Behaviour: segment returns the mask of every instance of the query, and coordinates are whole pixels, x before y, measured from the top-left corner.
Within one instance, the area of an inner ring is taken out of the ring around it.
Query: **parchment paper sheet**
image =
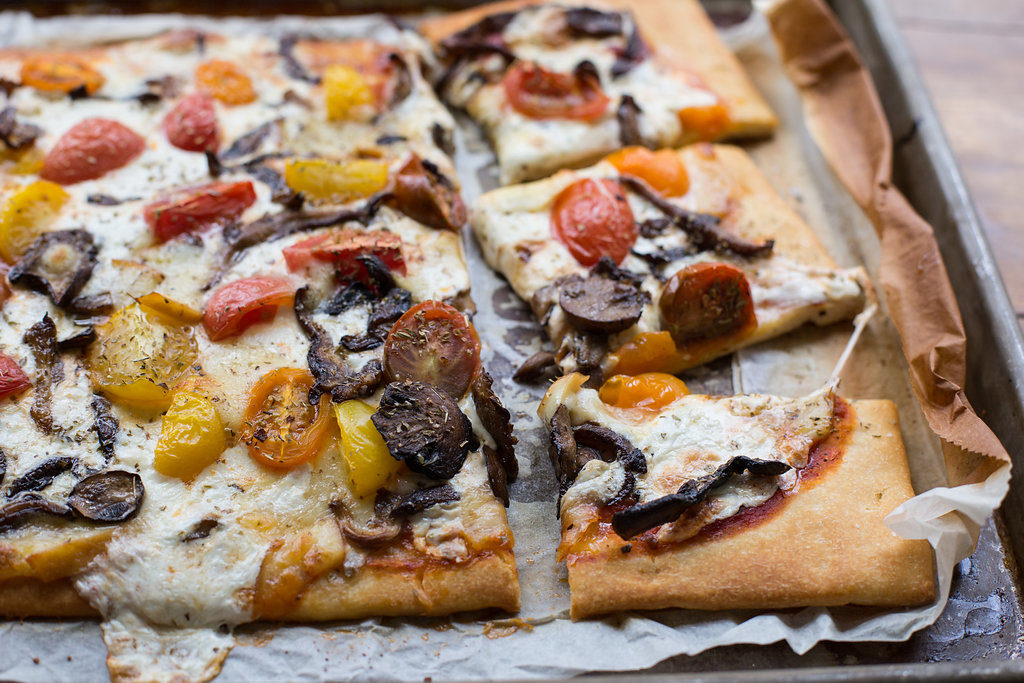
[[[525,305],[487,268],[470,236],[465,241],[486,365],[495,377],[495,388],[512,411],[520,444],[521,479],[513,486],[510,512],[523,593],[523,609],[517,616],[471,615],[442,620],[389,619],[311,626],[245,626],[218,682],[272,677],[298,679],[391,677],[409,680],[565,676],[587,671],[641,669],[678,654],[694,654],[722,644],[787,642],[800,654],[819,641],[902,640],[935,620],[946,603],[954,564],[972,552],[978,529],[1005,495],[1010,472],[1005,452],[963,398],[963,330],[929,230],[888,185],[887,132],[877,131],[877,103],[859,63],[814,0],[791,0],[771,8],[772,23],[787,42],[782,51],[797,75],[804,101],[789,82],[763,17],[742,25],[729,36],[756,83],[783,122],[774,140],[747,147],[771,182],[815,228],[831,254],[843,265],[863,264],[883,287],[911,359],[914,392],[897,330],[886,315],[876,316],[848,365],[840,392],[849,397],[889,398],[898,403],[917,496],[891,515],[889,525],[902,536],[927,538],[936,550],[939,596],[926,608],[882,612],[857,608],[791,610],[779,613],[666,611],[655,614],[625,614],[599,621],[569,622],[565,570],[554,562],[559,529],[554,516],[554,481],[546,453],[546,438],[534,411],[542,391],[514,384],[509,376],[521,360],[541,347],[543,336]],[[827,378],[851,330],[847,324],[824,329],[806,329],[691,373],[686,378],[692,389],[711,393],[764,392],[794,395],[816,389]],[[222,31],[309,29],[324,37],[374,30],[375,21],[345,19],[203,20],[171,16],[35,20],[24,14],[0,13],[0,43],[38,44],[135,37],[177,25]],[[0,624],[0,678],[31,681],[106,680],[105,651],[95,622],[27,622]],[[496,181],[493,159],[477,130],[463,121],[457,160],[467,204]],[[829,159],[843,161],[840,175],[877,224],[885,247],[884,257],[872,225],[838,183],[809,132],[818,132]],[[947,473],[942,444],[929,427],[948,441],[981,454],[981,459],[954,452]],[[836,130],[835,116],[853,117],[852,109],[864,112]],[[928,400],[923,413],[913,395]],[[830,93],[844,96],[832,107]]]

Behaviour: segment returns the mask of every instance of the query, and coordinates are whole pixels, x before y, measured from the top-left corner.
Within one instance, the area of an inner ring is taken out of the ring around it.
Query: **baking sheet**
[[[601,621],[569,623],[566,572],[553,561],[559,532],[554,517],[554,482],[546,454],[546,438],[534,411],[541,392],[514,384],[509,378],[515,365],[541,346],[542,335],[528,310],[485,265],[470,237],[466,242],[485,362],[496,378],[495,387],[514,414],[523,476],[513,487],[510,514],[523,590],[523,611],[513,619],[476,615],[443,620],[380,620],[312,627],[255,625],[239,629],[239,645],[228,659],[220,680],[249,679],[256,671],[260,676],[433,679],[557,676],[589,671],[645,668],[677,653],[693,654],[720,644],[786,641],[799,653],[821,640],[900,640],[935,620],[944,605],[954,562],[970,554],[978,529],[1005,492],[1008,467],[976,485],[949,489],[941,449],[912,396],[896,331],[886,316],[876,317],[848,367],[841,393],[851,397],[891,398],[898,403],[916,490],[929,492],[913,500],[894,521],[899,531],[927,538],[938,548],[941,597],[929,608],[885,613],[855,608],[792,610],[777,614],[668,611],[653,615],[621,615]],[[747,68],[784,122],[775,140],[748,148],[773,184],[818,231],[830,252],[843,265],[863,264],[877,277],[880,260],[878,241],[868,221],[836,181],[804,126],[800,99],[784,76],[765,23],[760,19],[732,33]],[[717,393],[748,391],[794,394],[815,390],[827,377],[849,334],[850,326],[807,329],[687,375],[691,388]],[[0,651],[16,654],[0,664],[0,677],[28,680],[99,679],[107,677],[97,624],[31,622],[0,627]],[[0,14],[0,42],[40,43],[145,36],[160,27],[188,25],[223,31],[313,29],[323,36],[352,34],[351,20],[280,18],[268,23],[245,19],[213,22],[181,17],[67,18],[39,21],[23,14]],[[467,202],[495,183],[492,156],[472,125],[463,125],[457,160]],[[61,657],[45,657],[59,641]],[[359,31],[373,25],[360,18]],[[945,514],[954,507],[962,514]]]

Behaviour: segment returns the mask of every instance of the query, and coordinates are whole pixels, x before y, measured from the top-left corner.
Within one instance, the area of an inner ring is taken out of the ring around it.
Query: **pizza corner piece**
[[[255,620],[314,621],[396,615],[438,615],[489,608],[518,610],[519,584],[505,507],[518,470],[510,421],[483,366],[459,232],[466,217],[449,153],[454,122],[419,71],[418,39],[387,23],[372,41],[223,36],[186,31],[69,53],[10,50],[0,54],[5,99],[0,118],[0,313],[0,613],[14,617],[100,617],[113,679],[212,678],[233,646],[232,627]]]
[[[546,179],[495,190],[480,197],[469,218],[488,264],[504,275],[517,294],[531,305],[554,344],[554,355],[530,359],[519,374],[524,380],[543,372],[582,372],[595,378],[656,372],[678,373],[734,351],[783,334],[805,324],[826,325],[855,317],[871,295],[871,284],[862,268],[837,268],[807,224],[783,201],[741,148],[700,142],[678,150],[651,151],[641,147],[624,148],[588,169],[562,171]]]
[[[436,86],[447,103],[466,111],[483,129],[495,148],[501,183],[507,184],[544,177],[562,168],[584,166],[623,146],[674,147],[692,142],[768,136],[778,121],[696,0],[645,0],[641,2],[586,3],[510,2],[487,5],[423,22],[420,27],[437,49],[440,65]]]
[[[574,620],[622,610],[676,608],[711,610],[855,605],[884,608],[927,604],[934,599],[933,553],[927,541],[902,539],[884,525],[885,515],[914,495],[895,405],[883,400],[846,401],[828,387],[798,399],[755,394],[721,397],[688,394],[677,387],[661,386],[654,401],[625,408],[604,402],[603,393],[584,387],[585,376],[574,374],[558,379],[546,394],[538,412],[550,430],[550,454],[559,482],[559,508],[562,531],[557,557],[567,565]]]

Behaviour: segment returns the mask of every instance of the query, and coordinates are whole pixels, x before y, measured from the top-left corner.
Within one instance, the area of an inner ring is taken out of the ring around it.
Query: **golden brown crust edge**
[[[100,614],[76,593],[70,577],[47,582],[34,578],[17,578],[0,583],[0,615],[9,618],[96,618]]]
[[[572,601],[571,616],[576,619],[627,609],[658,609],[672,607],[707,610],[736,609],[768,609],[809,606],[861,605],[887,607],[926,604],[934,599],[933,554],[927,541],[900,539],[883,524],[884,517],[913,494],[895,406],[890,401],[854,401],[858,424],[839,464],[810,487],[791,498],[788,504],[771,518],[755,526],[709,542],[684,546],[656,556],[622,554],[603,559],[576,560],[568,565]]]

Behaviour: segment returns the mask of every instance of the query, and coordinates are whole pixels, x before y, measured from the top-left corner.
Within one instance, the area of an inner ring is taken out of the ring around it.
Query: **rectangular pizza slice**
[[[451,105],[465,110],[482,127],[495,148],[502,185],[543,177],[561,168],[584,166],[623,146],[673,147],[696,141],[768,135],[776,127],[775,117],[748,79],[737,59],[723,43],[697,0],[646,0],[604,4],[515,2],[487,5],[423,22],[421,29],[436,45],[443,69],[437,80],[440,93]]]
[[[684,385],[672,377],[648,378],[629,393],[584,388],[584,376],[573,373],[553,383],[538,411],[551,431],[550,453],[559,481],[562,535],[558,556],[567,563],[573,619],[628,609],[763,609],[836,605],[905,606],[929,603],[934,597],[932,554],[927,541],[901,539],[885,526],[884,517],[913,494],[895,406],[887,400],[845,401],[831,387],[794,399],[763,395],[717,397],[688,394]]]
[[[520,376],[540,371],[545,363],[556,363],[562,372],[605,373],[679,372],[810,323],[825,325],[853,317],[864,305],[869,284],[862,269],[841,269],[830,259],[808,225],[784,202],[741,149],[699,142],[677,151],[626,148],[588,169],[562,171],[547,179],[491,191],[478,199],[470,220],[487,262],[506,277],[517,294],[531,305],[555,345],[554,357],[529,359]]]
[[[466,213],[446,149],[454,123],[419,72],[423,40],[386,24],[369,39],[337,41],[181,32],[77,52],[6,50],[0,56],[6,95],[0,118],[0,253],[5,261],[0,307],[0,614],[16,617],[101,616],[113,679],[212,678],[232,647],[231,627],[256,619],[323,620],[388,615],[438,615],[481,608],[517,609],[520,600],[505,486],[517,473],[509,418],[483,372],[459,230]]]

